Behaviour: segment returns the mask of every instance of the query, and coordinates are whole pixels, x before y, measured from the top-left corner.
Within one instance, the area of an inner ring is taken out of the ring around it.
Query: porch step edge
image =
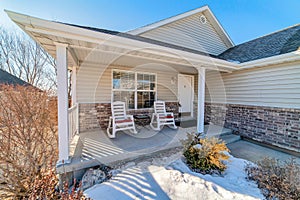
[[[224,144],[230,144],[238,141],[242,139],[241,138],[239,135],[229,134],[231,135],[221,135],[220,138],[221,139],[226,143]]]

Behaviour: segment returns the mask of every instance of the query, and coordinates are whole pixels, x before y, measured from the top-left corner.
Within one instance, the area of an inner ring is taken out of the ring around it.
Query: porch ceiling
[[[110,35],[106,33],[101,33],[55,22],[48,21],[20,14],[7,11],[10,18],[45,49],[50,54],[55,58],[56,56],[56,43],[63,43],[68,45],[68,66],[80,66],[86,64],[92,65],[103,64],[110,64],[134,67],[145,64],[152,63],[156,63],[173,67],[176,70],[183,73],[197,73],[197,67],[204,67],[210,69],[224,71],[231,71],[239,68],[237,65],[232,63],[207,56],[162,46],[142,41],[137,41],[130,38],[126,38],[116,35]]]

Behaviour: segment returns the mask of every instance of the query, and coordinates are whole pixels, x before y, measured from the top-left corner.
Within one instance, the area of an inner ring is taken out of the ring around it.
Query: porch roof
[[[8,15],[16,24],[36,41],[50,54],[54,57],[56,56],[56,43],[68,44],[68,66],[79,66],[83,64],[108,64],[113,62],[115,65],[134,66],[154,61],[158,63],[167,64],[171,65],[179,71],[189,73],[196,73],[196,68],[203,67],[209,69],[223,71],[231,71],[240,68],[237,64],[216,58],[202,52],[142,37],[119,32],[76,25],[50,21],[37,18],[9,11],[6,11]]]

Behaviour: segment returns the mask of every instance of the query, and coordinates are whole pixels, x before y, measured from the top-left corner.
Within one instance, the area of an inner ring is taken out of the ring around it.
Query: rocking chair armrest
[[[133,115],[126,115],[126,117],[132,119],[130,120],[134,120],[134,119]]]
[[[168,116],[169,115],[173,116],[173,113],[171,112],[167,112],[163,113],[153,113],[158,116],[163,116],[161,117],[165,116]]]
[[[174,116],[172,112],[167,112],[165,113],[156,113],[157,118],[163,119],[174,118]]]
[[[165,115],[169,115],[174,116],[173,112],[166,112]]]

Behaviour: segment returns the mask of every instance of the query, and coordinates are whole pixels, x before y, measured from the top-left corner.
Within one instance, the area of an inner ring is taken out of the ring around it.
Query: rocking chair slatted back
[[[166,113],[165,104],[165,102],[161,101],[157,101],[155,102],[154,103],[154,107],[155,113],[160,114],[161,113],[162,114]]]
[[[118,120],[121,119],[125,119],[126,117],[125,103],[123,102],[118,101],[113,103],[112,104],[112,117],[113,117]]]

